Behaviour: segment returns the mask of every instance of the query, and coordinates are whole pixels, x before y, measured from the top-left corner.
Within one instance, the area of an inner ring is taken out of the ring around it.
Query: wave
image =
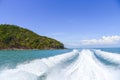
[[[74,49],[72,52],[66,53],[60,55],[54,56],[47,58],[39,59],[28,62],[21,64],[17,65],[15,69],[4,69],[1,71],[0,72],[0,79],[3,80],[120,80],[119,73],[120,75],[120,70],[118,69],[112,68],[112,65],[111,67],[107,67],[107,65],[103,64],[102,63],[98,58],[97,56],[99,56],[104,59],[108,61],[112,61],[118,63],[119,63],[120,57],[119,59],[120,54],[115,54],[98,50],[94,50],[84,49],[80,51]]]
[[[106,60],[108,60],[114,63],[119,64],[120,64],[120,54],[118,53],[112,53],[99,50],[94,50],[94,51],[96,54],[97,55],[105,59]]]

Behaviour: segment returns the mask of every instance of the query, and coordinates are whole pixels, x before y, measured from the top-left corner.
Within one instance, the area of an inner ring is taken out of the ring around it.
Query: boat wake
[[[74,50],[71,52],[55,56],[54,56],[47,58],[40,59],[34,60],[30,62],[28,62],[21,64],[17,65],[15,69],[10,69],[6,68],[1,70],[0,73],[0,79],[3,80],[120,80],[120,75],[119,77],[120,71],[120,54],[114,53],[105,52],[100,50],[94,50],[84,49],[80,51],[78,50]]]

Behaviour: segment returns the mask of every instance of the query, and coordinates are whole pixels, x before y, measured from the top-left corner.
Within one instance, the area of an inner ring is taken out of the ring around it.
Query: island
[[[44,36],[39,35],[30,30],[14,25],[6,24],[0,24],[0,50],[4,49],[8,49],[12,50],[17,49],[64,49],[64,46],[62,42],[61,44],[61,42],[51,38]]]

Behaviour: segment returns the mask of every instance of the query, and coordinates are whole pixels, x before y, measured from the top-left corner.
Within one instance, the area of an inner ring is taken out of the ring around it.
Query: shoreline
[[[20,51],[25,50],[64,50],[69,48],[59,49],[19,49],[15,48],[13,49],[0,49],[0,51],[5,50],[22,50]]]

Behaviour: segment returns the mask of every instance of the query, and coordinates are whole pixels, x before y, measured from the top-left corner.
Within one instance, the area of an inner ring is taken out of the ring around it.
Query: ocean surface
[[[97,48],[95,49],[74,49],[56,50],[12,50],[1,50],[0,53],[0,80],[120,80],[120,48]]]

